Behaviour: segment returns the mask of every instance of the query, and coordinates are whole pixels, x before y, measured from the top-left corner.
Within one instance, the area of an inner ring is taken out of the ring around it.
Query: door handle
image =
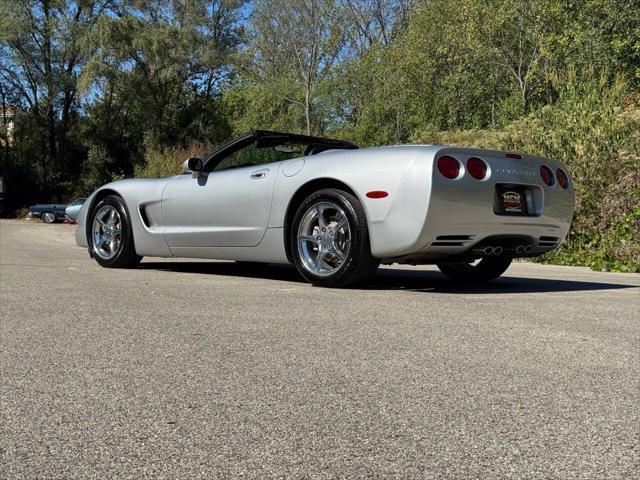
[[[261,170],[255,171],[251,173],[250,178],[253,179],[260,179],[266,177],[269,171],[269,169],[263,169]]]

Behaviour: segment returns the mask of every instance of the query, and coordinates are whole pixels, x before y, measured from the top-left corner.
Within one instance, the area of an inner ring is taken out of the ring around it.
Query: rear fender
[[[427,209],[430,177],[429,165],[435,148],[427,146],[404,146],[400,147],[385,147],[345,151],[330,151],[314,156],[291,160],[285,163],[276,181],[269,228],[280,228],[284,226],[286,212],[298,207],[290,204],[297,192],[311,182],[316,182],[321,185],[321,179],[327,179],[327,186],[333,186],[334,182],[339,182],[349,187],[360,201],[365,211],[369,228],[372,254],[380,258],[398,250],[402,251],[412,245],[420,232]],[[303,166],[293,175],[287,176],[288,164],[303,161]],[[388,194],[381,198],[368,198],[367,192],[383,191]]]

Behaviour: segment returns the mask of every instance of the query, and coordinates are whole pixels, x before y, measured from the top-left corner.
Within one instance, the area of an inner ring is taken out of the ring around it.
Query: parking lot
[[[5,478],[397,478],[633,478],[640,463],[639,417],[640,313],[640,275],[599,273],[579,268],[516,264],[500,280],[481,288],[459,288],[431,267],[383,267],[372,284],[359,290],[319,289],[302,282],[293,268],[280,266],[249,268],[230,262],[205,262],[146,259],[137,270],[100,269],[73,241],[74,226],[20,221],[0,222],[1,351],[0,477]]]

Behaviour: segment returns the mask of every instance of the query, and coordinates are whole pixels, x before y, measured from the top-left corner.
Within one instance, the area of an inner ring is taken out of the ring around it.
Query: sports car
[[[65,210],[65,220],[75,224],[76,219],[83,204],[86,200],[86,198],[80,197],[77,198],[68,205]]]
[[[234,260],[241,262],[294,263],[304,279],[319,286],[340,287],[361,284],[372,277],[380,264],[436,264],[445,275],[457,281],[486,282],[502,275],[515,257],[535,257],[556,248],[568,233],[574,210],[574,187],[566,167],[558,161],[520,153],[431,145],[413,145],[360,148],[346,141],[295,134],[253,130],[205,156],[186,159],[183,174],[161,179],[126,179],[107,184],[93,193],[83,205],[78,216],[77,242],[103,267],[134,267],[145,256]]]

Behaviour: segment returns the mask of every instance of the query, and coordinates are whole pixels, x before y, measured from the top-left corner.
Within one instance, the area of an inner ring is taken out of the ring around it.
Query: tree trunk
[[[311,135],[311,96],[310,89],[306,87],[305,92],[305,111],[306,131],[307,135]]]
[[[546,102],[549,106],[553,104],[553,88],[552,83],[550,79],[549,70],[547,62],[546,61],[544,65],[545,79],[545,88]]]
[[[6,98],[4,88],[0,84],[0,93],[2,105],[3,134],[2,144],[3,146],[3,155],[5,162],[8,160],[9,142],[8,127],[6,105]],[[15,119],[15,112],[14,117]]]
[[[46,101],[47,109],[46,118],[48,138],[49,154],[49,164],[45,166],[42,179],[43,185],[46,188],[49,181],[49,172],[55,168],[57,155],[56,154],[56,133],[54,103],[54,95],[55,97],[51,56],[51,33],[50,10],[49,0],[42,0],[44,19],[43,46],[43,53],[45,80],[47,87],[47,94]]]
[[[64,99],[63,104],[60,134],[58,150],[58,153],[60,157],[60,162],[64,164],[65,159],[66,147],[66,134],[68,130],[70,112],[73,101],[76,92],[67,89],[64,93]]]
[[[496,114],[497,92],[497,82],[495,68],[492,68],[491,81],[492,79],[492,89],[491,112],[491,128],[494,129],[496,128]]]

